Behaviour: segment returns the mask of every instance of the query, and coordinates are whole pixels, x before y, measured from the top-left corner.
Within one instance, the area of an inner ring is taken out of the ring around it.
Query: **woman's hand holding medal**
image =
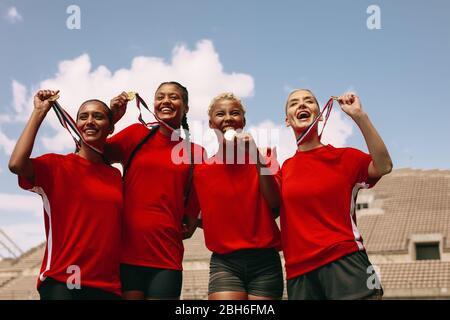
[[[130,97],[129,93],[123,92],[122,93],[115,97],[110,101],[110,108],[113,114],[113,123],[117,123],[124,115],[126,111],[128,101],[133,100]]]
[[[364,112],[362,108],[362,105],[358,96],[353,93],[347,93],[345,94],[335,98],[339,103],[342,110],[344,112],[348,115],[353,119],[355,120],[359,117],[364,114]]]
[[[261,154],[258,148],[254,139],[250,133],[241,132],[237,132],[233,129],[231,129],[226,131],[224,135],[224,139],[226,143],[234,143],[241,152],[249,155],[250,159],[250,163],[255,163],[261,166],[266,166],[266,162],[264,158]]]

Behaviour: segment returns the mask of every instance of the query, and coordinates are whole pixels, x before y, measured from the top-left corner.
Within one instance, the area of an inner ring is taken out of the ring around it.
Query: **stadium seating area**
[[[358,225],[370,258],[380,269],[381,280],[387,299],[410,298],[450,299],[450,171],[400,169],[383,178],[373,189],[360,191],[360,199],[372,199],[368,207],[357,211]],[[0,261],[0,299],[39,299],[35,286],[39,268],[44,251],[44,244],[28,251],[18,259]],[[204,244],[203,233],[200,228],[191,239],[185,240],[184,276],[182,299],[206,299],[209,271],[208,266],[210,254]],[[439,234],[442,239],[440,260],[425,260],[415,261],[410,251],[412,238],[416,235],[426,235],[428,234]],[[406,256],[407,260],[399,262],[397,256]],[[387,257],[379,261],[371,257]]]
[[[445,240],[443,248],[445,252],[450,252],[450,171],[431,170],[427,171],[407,169],[396,170],[396,171],[385,177],[371,190],[361,190],[360,194],[371,192],[375,193],[375,197],[381,200],[384,214],[370,215],[362,215],[358,221],[358,225],[369,253],[388,252],[404,253],[408,251],[408,241],[411,234],[418,234],[441,233]]]
[[[388,297],[392,298],[425,299],[450,299],[450,261],[428,260],[430,261],[416,261],[408,263],[400,263],[378,264],[380,271],[382,284]]]
[[[43,244],[31,249],[25,253],[19,258],[8,263],[0,265],[0,299],[5,300],[17,300],[38,299],[39,297],[38,293],[35,288],[38,274],[43,255],[44,255],[44,244]]]

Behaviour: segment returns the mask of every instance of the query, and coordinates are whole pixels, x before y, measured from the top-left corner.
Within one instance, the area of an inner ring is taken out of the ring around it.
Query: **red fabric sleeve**
[[[33,165],[34,175],[34,181],[30,181],[24,177],[18,176],[18,183],[21,188],[25,190],[29,190],[35,187],[41,187],[45,190],[51,189],[54,176],[55,172],[55,166],[58,160],[59,155],[51,153],[52,154],[46,154],[36,158],[31,159]]]
[[[349,162],[352,164],[355,174],[354,180],[355,179],[354,183],[365,183],[369,185],[369,188],[371,188],[378,182],[380,178],[376,178],[374,179],[369,177],[368,169],[370,164],[372,161],[372,157],[368,154],[356,149],[352,148],[348,148],[348,152],[351,160]]]
[[[114,135],[106,141],[105,154],[107,158],[113,160],[118,161],[124,165],[135,146],[136,146],[145,135],[147,128],[140,123],[136,123],[129,126]]]

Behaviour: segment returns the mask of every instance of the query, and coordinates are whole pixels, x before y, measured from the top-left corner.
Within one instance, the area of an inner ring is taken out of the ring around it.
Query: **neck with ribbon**
[[[319,142],[321,139],[321,137],[331,112],[333,105],[333,100],[337,98],[331,97],[326,104],[322,111],[318,114],[310,125],[298,136],[296,140],[297,146],[300,146],[301,144],[305,139],[311,131],[312,129],[318,122],[321,117],[324,116],[324,123],[321,131],[319,135]]]
[[[179,138],[181,138],[179,131],[179,129],[175,129],[168,124],[157,116],[148,106],[138,93],[131,91],[127,93],[129,101],[136,99],[136,105],[139,111],[138,119],[144,126],[148,127],[152,131],[157,128],[160,124],[167,128],[171,133],[176,132]],[[185,140],[187,152],[189,156],[189,165],[190,165],[188,177],[184,192],[184,204],[186,208],[189,196],[192,183],[193,169],[194,161],[193,157],[193,153],[191,149],[191,145],[189,136],[189,132],[185,129],[185,134],[186,138]],[[153,122],[147,123],[143,120],[141,109],[141,105],[154,116],[157,122]]]
[[[57,100],[60,96],[54,96],[49,98],[50,103],[52,108],[56,114],[57,117],[62,126],[67,130],[72,137],[78,149],[81,149],[82,143],[84,144],[97,153],[103,156],[103,151],[89,143],[84,139],[82,134],[72,117],[68,114],[66,110],[64,110]]]

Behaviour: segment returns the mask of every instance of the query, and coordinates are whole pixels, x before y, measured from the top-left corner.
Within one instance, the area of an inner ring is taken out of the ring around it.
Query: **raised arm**
[[[128,100],[128,96],[126,92],[122,92],[122,93],[110,100],[110,108],[113,114],[113,122],[114,124],[118,122],[124,115],[126,111],[127,107]]]
[[[348,93],[339,97],[338,100],[342,110],[352,118],[361,130],[367,145],[369,152],[372,157],[372,161],[369,166],[368,173],[370,178],[378,178],[391,172],[393,167],[392,161],[386,146],[364,110],[363,109],[359,97],[352,93]]]
[[[28,121],[23,131],[16,144],[11,156],[8,166],[10,171],[25,178],[30,181],[34,181],[34,171],[31,159],[30,158],[33,148],[35,139],[40,126],[51,106],[48,100],[51,96],[55,95],[60,91],[46,90],[39,90],[34,97],[34,108]]]
[[[256,165],[257,170],[259,177],[259,183],[260,189],[264,197],[268,203],[271,209],[276,209],[280,207],[281,201],[281,197],[279,188],[274,176],[275,175],[270,174],[266,174],[271,163],[268,163],[264,156],[259,151],[253,138],[250,134],[246,133],[238,133],[236,136],[238,147],[245,147],[247,152],[249,152],[250,157]]]
[[[126,111],[127,107],[128,100],[128,96],[126,92],[122,92],[122,93],[115,97],[111,99],[110,104],[110,108],[112,112],[113,116],[113,123],[116,124],[124,115]],[[108,138],[105,145],[104,154],[110,163],[121,163],[122,161],[120,149],[116,142],[114,138]]]
[[[278,184],[273,174],[267,174],[272,163],[268,163],[264,156],[258,151],[258,159],[256,165],[259,176],[259,181],[260,189],[264,197],[268,203],[271,209],[274,210],[279,208],[281,204],[281,196]]]

